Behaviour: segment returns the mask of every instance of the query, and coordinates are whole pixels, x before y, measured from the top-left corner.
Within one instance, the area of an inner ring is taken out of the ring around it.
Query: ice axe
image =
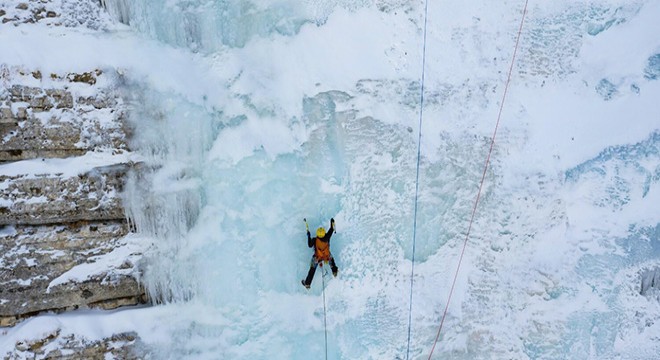
[[[306,231],[309,232],[309,229],[308,224],[305,217],[304,219],[303,217],[303,221],[305,222],[306,227]],[[337,233],[336,227],[334,223],[334,220],[333,222],[334,232]]]

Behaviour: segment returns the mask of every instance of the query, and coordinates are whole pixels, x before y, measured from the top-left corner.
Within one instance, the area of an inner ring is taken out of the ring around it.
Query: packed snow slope
[[[155,358],[226,359],[323,359],[326,329],[328,359],[422,359],[428,358],[450,290],[493,133],[525,1],[428,1],[426,44],[422,43],[426,5],[421,1],[140,1],[104,0],[117,24],[103,36],[53,29],[48,33],[3,29],[3,41],[14,41],[18,52],[3,56],[9,61],[43,68],[91,65],[120,69],[127,99],[131,100],[135,155],[154,170],[132,176],[125,194],[127,213],[145,240],[153,243],[142,280],[158,306],[106,314],[97,313],[36,318],[13,332],[15,337],[48,325],[98,336],[135,329]],[[655,359],[660,352],[660,290],[641,291],[642,274],[660,266],[660,26],[660,2],[652,0],[558,1],[530,1],[492,158],[445,323],[433,356],[439,359]],[[299,284],[308,271],[311,250],[307,248],[303,217],[314,227],[328,226],[332,216],[338,224],[331,246],[340,271],[334,280],[318,271],[310,291]],[[417,156],[420,147],[412,307],[410,301]],[[419,126],[423,44],[426,49],[423,118]],[[75,62],[61,50],[76,47]]]

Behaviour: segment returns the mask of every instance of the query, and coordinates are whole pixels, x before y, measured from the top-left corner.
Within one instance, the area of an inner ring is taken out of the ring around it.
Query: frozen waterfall
[[[418,129],[423,3],[404,1],[144,1],[104,0],[105,8],[146,42],[157,41],[165,51],[154,53],[154,71],[127,67],[125,89],[131,108],[132,146],[144,162],[129,180],[124,196],[129,219],[153,245],[144,265],[144,283],[157,307],[163,317],[149,349],[159,358],[260,359],[306,359],[323,355],[324,324],[320,270],[309,292],[299,284],[308,269],[311,252],[307,247],[303,217],[314,227],[328,226],[331,216],[338,222],[331,246],[341,274],[326,285],[329,359],[400,359],[406,356],[417,138],[422,133],[411,353],[414,359],[426,358],[442,315],[486,155],[522,9],[523,2],[429,2],[425,113],[422,129]],[[528,15],[502,123],[461,272],[435,357],[456,359],[497,358],[615,358],[648,359],[659,351],[660,305],[638,288],[659,264],[660,142],[658,121],[660,82],[649,75],[657,64],[660,4],[652,1],[561,2],[534,4]]]

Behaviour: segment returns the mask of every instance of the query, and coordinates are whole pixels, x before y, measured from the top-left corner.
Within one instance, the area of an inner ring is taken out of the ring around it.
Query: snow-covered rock
[[[130,132],[125,123],[126,107],[118,90],[121,75],[113,68],[91,68],[78,72],[54,72],[12,64],[1,63],[0,68],[0,205],[0,327],[13,326],[24,319],[49,312],[61,312],[87,308],[114,309],[118,307],[146,303],[147,297],[139,282],[139,264],[144,250],[143,241],[131,234],[120,196],[124,186],[126,173],[134,166],[127,142]],[[103,29],[103,11],[97,2],[85,0],[54,0],[50,1],[0,1],[0,26],[28,28],[43,27],[84,27],[88,32]],[[136,336],[121,334],[98,341],[90,341],[70,335],[61,337],[59,327],[55,329],[38,339],[16,339],[13,351],[5,355],[14,358],[42,356],[63,357],[73,354],[88,358],[103,357],[105,353],[124,358]]]

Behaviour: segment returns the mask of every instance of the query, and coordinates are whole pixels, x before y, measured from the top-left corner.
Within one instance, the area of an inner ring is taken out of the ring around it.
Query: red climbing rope
[[[522,31],[523,25],[527,11],[528,1],[530,0],[526,0],[523,11],[517,36],[513,54],[505,86],[493,135],[491,140],[490,147],[485,164],[477,195],[474,204],[466,235],[454,277],[444,311],[434,343],[428,358],[430,360],[438,340],[446,317],[451,299],[460,269],[462,261],[465,251],[479,201],[491,156],[494,146],[495,140],[501,117],[509,85]]]

